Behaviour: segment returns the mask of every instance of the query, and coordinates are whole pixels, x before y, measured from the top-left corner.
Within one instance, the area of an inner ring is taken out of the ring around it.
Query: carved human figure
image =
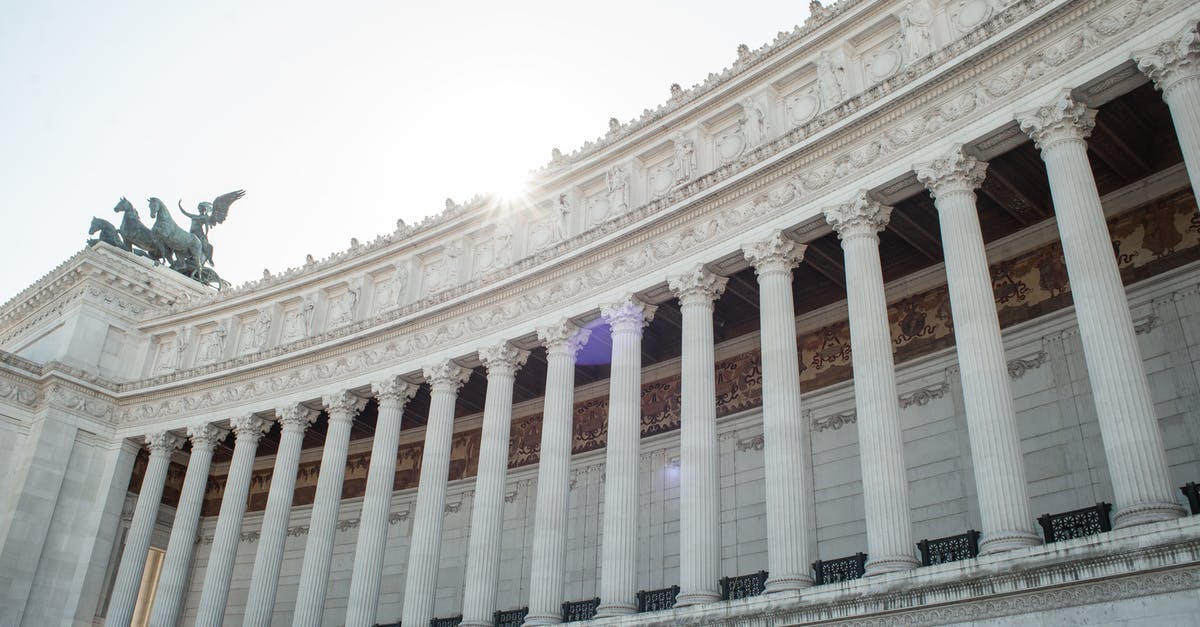
[[[213,363],[220,360],[223,355],[228,331],[225,324],[221,324],[213,331],[203,336],[199,349],[201,363]]]
[[[742,116],[740,122],[747,145],[752,147],[760,145],[766,139],[769,129],[769,125],[765,111],[761,104],[751,97],[747,97],[742,102]]]
[[[831,51],[821,51],[817,64],[817,70],[818,82],[824,104],[824,108],[827,109],[845,100],[845,70],[843,65],[833,58]]]
[[[574,209],[574,200],[572,192],[568,191],[559,194],[554,206],[555,211],[554,232],[554,236],[556,240],[561,240],[567,238],[570,233],[570,216]]]
[[[266,310],[260,310],[254,321],[247,326],[245,334],[241,337],[239,349],[239,353],[244,354],[261,350],[265,348],[270,329],[272,322],[272,315]]]
[[[339,327],[350,323],[354,321],[354,316],[359,297],[359,290],[354,286],[347,286],[347,288],[334,302],[334,315],[331,327]]]
[[[395,269],[391,276],[381,282],[375,300],[373,308],[376,315],[382,312],[393,308],[398,305],[403,291],[407,285],[407,266],[402,264]]]
[[[311,313],[314,307],[312,300],[306,299],[302,304],[288,311],[285,315],[283,325],[283,333],[280,341],[283,343],[294,341],[308,337],[310,328],[310,323]]]
[[[512,263],[512,239],[513,235],[512,228],[507,222],[502,222],[495,230],[493,234],[492,243],[494,250],[494,261],[493,268],[499,269],[509,267]]]
[[[676,176],[676,182],[681,183],[689,180],[694,176],[696,167],[696,160],[694,142],[679,130],[671,137],[674,145],[674,153],[673,166]]]
[[[164,372],[172,372],[181,368],[183,355],[190,343],[190,333],[186,327],[181,326],[176,332],[172,340],[169,345],[171,347],[163,354],[159,364],[159,369]]]
[[[907,63],[922,58],[933,51],[933,45],[930,32],[934,13],[926,0],[914,0],[903,7],[897,16],[899,20],[901,37],[904,43]]]
[[[628,211],[629,207],[628,175],[620,165],[614,165],[608,172],[606,181],[609,198],[609,215],[620,215]]]

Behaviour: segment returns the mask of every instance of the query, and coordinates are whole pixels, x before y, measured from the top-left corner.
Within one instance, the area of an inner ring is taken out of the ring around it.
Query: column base
[[[523,627],[537,627],[549,625],[557,625],[562,623],[562,618],[560,614],[552,614],[548,613],[542,614],[535,614],[529,613],[522,624]]]
[[[812,576],[804,574],[785,574],[778,577],[769,574],[768,579],[764,586],[764,593],[769,594],[783,592],[800,590],[811,587],[815,581]]]
[[[1113,515],[1113,529],[1120,528],[1161,521],[1170,520],[1184,516],[1186,512],[1182,506],[1172,502],[1150,502],[1130,505],[1122,508]]]
[[[721,594],[715,591],[707,590],[708,591],[680,592],[676,598],[675,607],[684,607],[694,605],[698,605],[716,602],[721,600]]]
[[[999,553],[1031,546],[1036,546],[1042,544],[1042,538],[1033,531],[1025,530],[1007,530],[990,533],[979,541],[979,551],[980,555]]]
[[[605,618],[636,614],[637,612],[637,606],[628,604],[607,604],[601,603],[597,610],[595,618]]]
[[[917,559],[909,555],[895,555],[874,559],[869,558],[865,566],[865,576],[870,576],[902,571],[912,570],[918,567],[920,563]]]

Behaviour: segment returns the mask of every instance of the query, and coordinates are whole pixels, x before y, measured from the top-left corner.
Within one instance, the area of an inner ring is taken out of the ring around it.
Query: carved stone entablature
[[[48,407],[67,412],[90,421],[98,421],[102,424],[110,424],[114,421],[117,410],[117,403],[115,399],[103,396],[94,391],[74,383],[60,380],[52,380],[45,384],[43,388],[46,392],[43,398]]]

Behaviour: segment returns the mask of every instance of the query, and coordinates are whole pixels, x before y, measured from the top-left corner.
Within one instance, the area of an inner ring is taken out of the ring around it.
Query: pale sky
[[[478,193],[508,188],[548,161],[553,146],[567,153],[605,133],[610,116],[625,122],[667,100],[671,82],[688,87],[733,63],[740,42],[756,48],[803,21],[808,11],[804,1],[729,0],[565,2],[548,0],[493,2],[227,2],[223,1],[87,2],[0,0],[0,190],[4,204],[0,241],[0,302],[6,301],[83,247],[93,215],[120,224],[111,208],[126,195],[149,226],[148,196],[162,198],[185,228],[176,201],[192,212],[197,203],[238,188],[248,192],[211,233],[216,271],[234,284],[303,263],[306,253],[319,258],[348,247],[351,236],[364,242],[394,230],[398,217],[412,223],[443,210],[446,196],[463,202]]]

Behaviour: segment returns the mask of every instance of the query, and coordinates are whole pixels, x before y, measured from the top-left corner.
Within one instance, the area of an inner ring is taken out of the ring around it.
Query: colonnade
[[[1086,148],[1095,113],[1065,93],[1016,119],[1040,151],[1048,176],[1114,495],[1116,527],[1169,519],[1184,513],[1174,502],[1162,440]],[[934,197],[940,225],[982,527],[981,553],[992,553],[1037,544],[999,325],[975,202],[988,166],[955,145],[940,159],[912,165],[916,176]],[[822,211],[843,244],[868,552],[867,575],[915,568],[893,359],[878,243],[892,211],[863,190]],[[791,270],[803,261],[804,245],[778,232],[741,247],[759,285],[769,592],[801,589],[812,584],[809,566],[815,555],[809,432],[802,420]],[[701,266],[665,280],[680,302],[683,319],[681,417],[680,605],[718,601],[720,530],[712,313],[727,281]],[[598,616],[635,613],[642,330],[654,315],[654,305],[631,296],[599,308],[613,338]],[[559,623],[564,586],[575,357],[590,333],[567,320],[536,330],[548,361],[545,393],[527,626]],[[490,626],[496,606],[501,524],[514,377],[528,353],[506,342],[478,351],[488,375],[481,448],[468,550],[463,625]],[[424,626],[432,618],[456,395],[471,371],[450,360],[423,369],[432,392],[405,584],[403,624]],[[402,409],[416,385],[395,375],[371,385],[380,409],[355,555],[346,625],[360,627],[375,623]],[[317,626],[321,622],[351,422],[366,401],[349,390],[322,397],[329,420],[293,624]],[[258,626],[270,623],[303,433],[317,412],[299,403],[275,410],[282,436],[259,540],[244,624]],[[221,625],[257,441],[270,425],[261,417],[245,416],[232,420],[236,443],[204,583],[198,625]],[[213,446],[226,435],[222,427],[204,423],[187,429],[191,453],[152,617],[153,625],[174,625],[182,602]],[[1200,180],[1200,66],[1194,28],[1191,35],[1144,53],[1139,59],[1170,105],[1192,181]],[[109,625],[129,623],[171,454],[183,440],[165,431],[145,436],[151,453],[109,606]]]

